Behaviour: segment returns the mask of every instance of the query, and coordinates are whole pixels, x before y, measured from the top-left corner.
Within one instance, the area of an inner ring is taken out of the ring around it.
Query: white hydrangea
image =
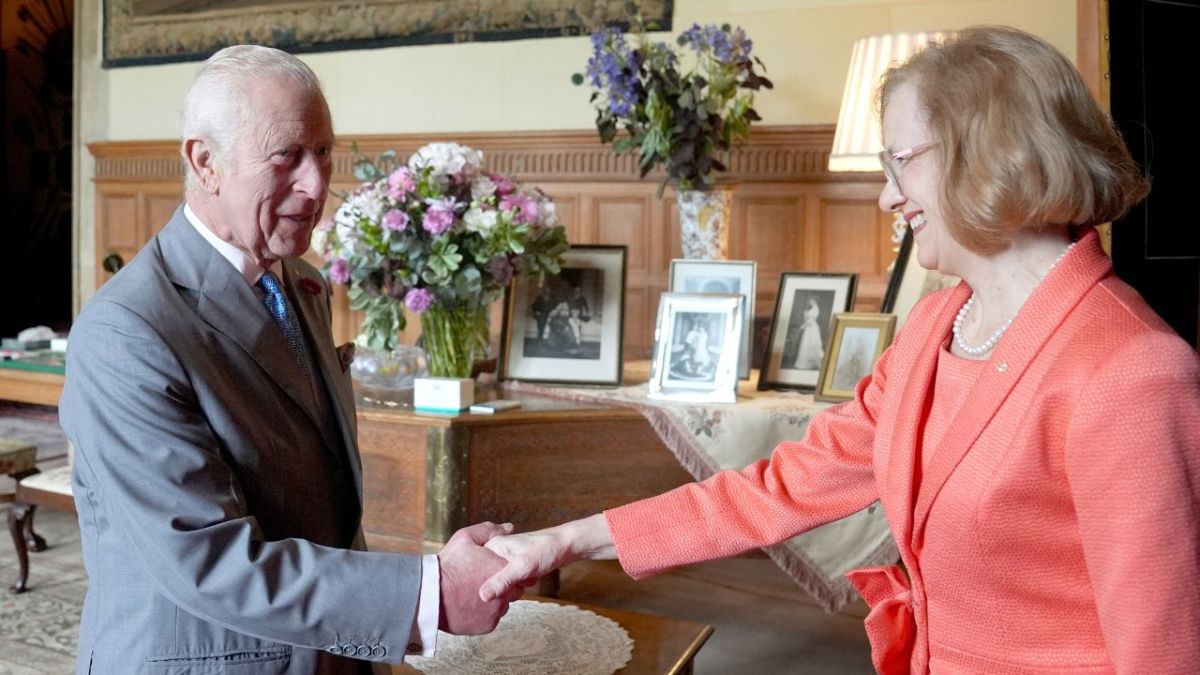
[[[478,201],[495,194],[496,190],[496,184],[487,176],[479,176],[472,182],[471,189],[471,195],[473,200]]]
[[[381,189],[379,182],[365,183],[350,196],[347,202],[357,209],[364,216],[373,222],[379,222],[387,206],[385,202],[386,194],[386,185]]]
[[[538,208],[539,212],[538,221],[541,226],[550,227],[558,225],[555,202],[548,198],[540,198],[538,201]]]
[[[327,250],[332,257],[348,258],[352,255],[365,253],[367,249],[366,245],[362,242],[360,231],[358,227],[358,220],[361,216],[361,209],[351,199],[342,203],[336,211],[333,219],[334,228],[323,235],[335,244],[328,249],[323,246],[317,246],[314,232],[314,245],[320,250]]]
[[[435,175],[444,176],[456,175],[462,173],[476,173],[483,165],[483,153],[470,147],[454,143],[431,143],[419,149],[411,156],[408,164],[410,169],[417,171],[425,167],[431,167]]]
[[[498,211],[490,209],[486,210],[478,207],[473,207],[466,212],[463,217],[463,221],[466,231],[482,233],[488,233],[497,223]]]

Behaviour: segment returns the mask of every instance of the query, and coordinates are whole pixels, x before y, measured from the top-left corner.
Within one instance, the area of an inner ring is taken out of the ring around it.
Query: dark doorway
[[[1196,31],[1200,29],[1200,0],[1125,0],[1109,2],[1111,111],[1134,156],[1154,182],[1149,198],[1113,227],[1113,261],[1116,272],[1141,293],[1155,310],[1193,346],[1197,346],[1200,303],[1200,230],[1193,197],[1200,183],[1200,138],[1195,107],[1184,103],[1200,86],[1193,49]]]
[[[0,336],[11,337],[24,328],[42,324],[61,331],[68,327],[72,311],[72,249],[71,220],[73,60],[73,0],[3,0],[0,16],[0,81],[3,91],[0,112],[3,128],[0,150],[4,159],[0,166],[0,220],[3,224],[4,245],[0,247],[0,261],[5,287],[0,293]]]

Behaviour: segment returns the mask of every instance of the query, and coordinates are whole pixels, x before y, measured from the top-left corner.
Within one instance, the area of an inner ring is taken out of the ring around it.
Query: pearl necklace
[[[1015,316],[1008,319],[982,344],[978,346],[972,346],[966,343],[962,335],[962,324],[975,303],[975,295],[973,291],[972,294],[956,315],[952,327],[952,331],[955,343],[960,350],[970,356],[977,357],[990,352],[1011,324]],[[1039,285],[1074,246],[1076,242],[1071,242],[1049,267],[1038,282]]]

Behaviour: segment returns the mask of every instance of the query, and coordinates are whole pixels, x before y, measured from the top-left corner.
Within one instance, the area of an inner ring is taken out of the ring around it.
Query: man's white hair
[[[235,145],[249,118],[250,102],[256,93],[249,85],[256,79],[289,79],[308,92],[321,94],[320,82],[311,69],[297,57],[281,50],[257,45],[236,45],[222,49],[205,61],[193,78],[184,98],[180,128],[181,152],[185,166],[186,184],[188,189],[196,188],[195,177],[191,170],[184,145],[189,138],[203,138],[209,145],[214,161],[221,163],[229,150]]]

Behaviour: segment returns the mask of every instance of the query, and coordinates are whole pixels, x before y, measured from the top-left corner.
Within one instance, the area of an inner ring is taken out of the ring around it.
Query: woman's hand
[[[507,565],[485,582],[480,589],[480,598],[486,602],[498,597],[510,595],[517,587],[530,587],[542,576],[580,559],[611,559],[616,557],[616,551],[603,514],[593,516],[551,528],[528,533],[494,537],[485,544],[486,548],[507,561]]]

